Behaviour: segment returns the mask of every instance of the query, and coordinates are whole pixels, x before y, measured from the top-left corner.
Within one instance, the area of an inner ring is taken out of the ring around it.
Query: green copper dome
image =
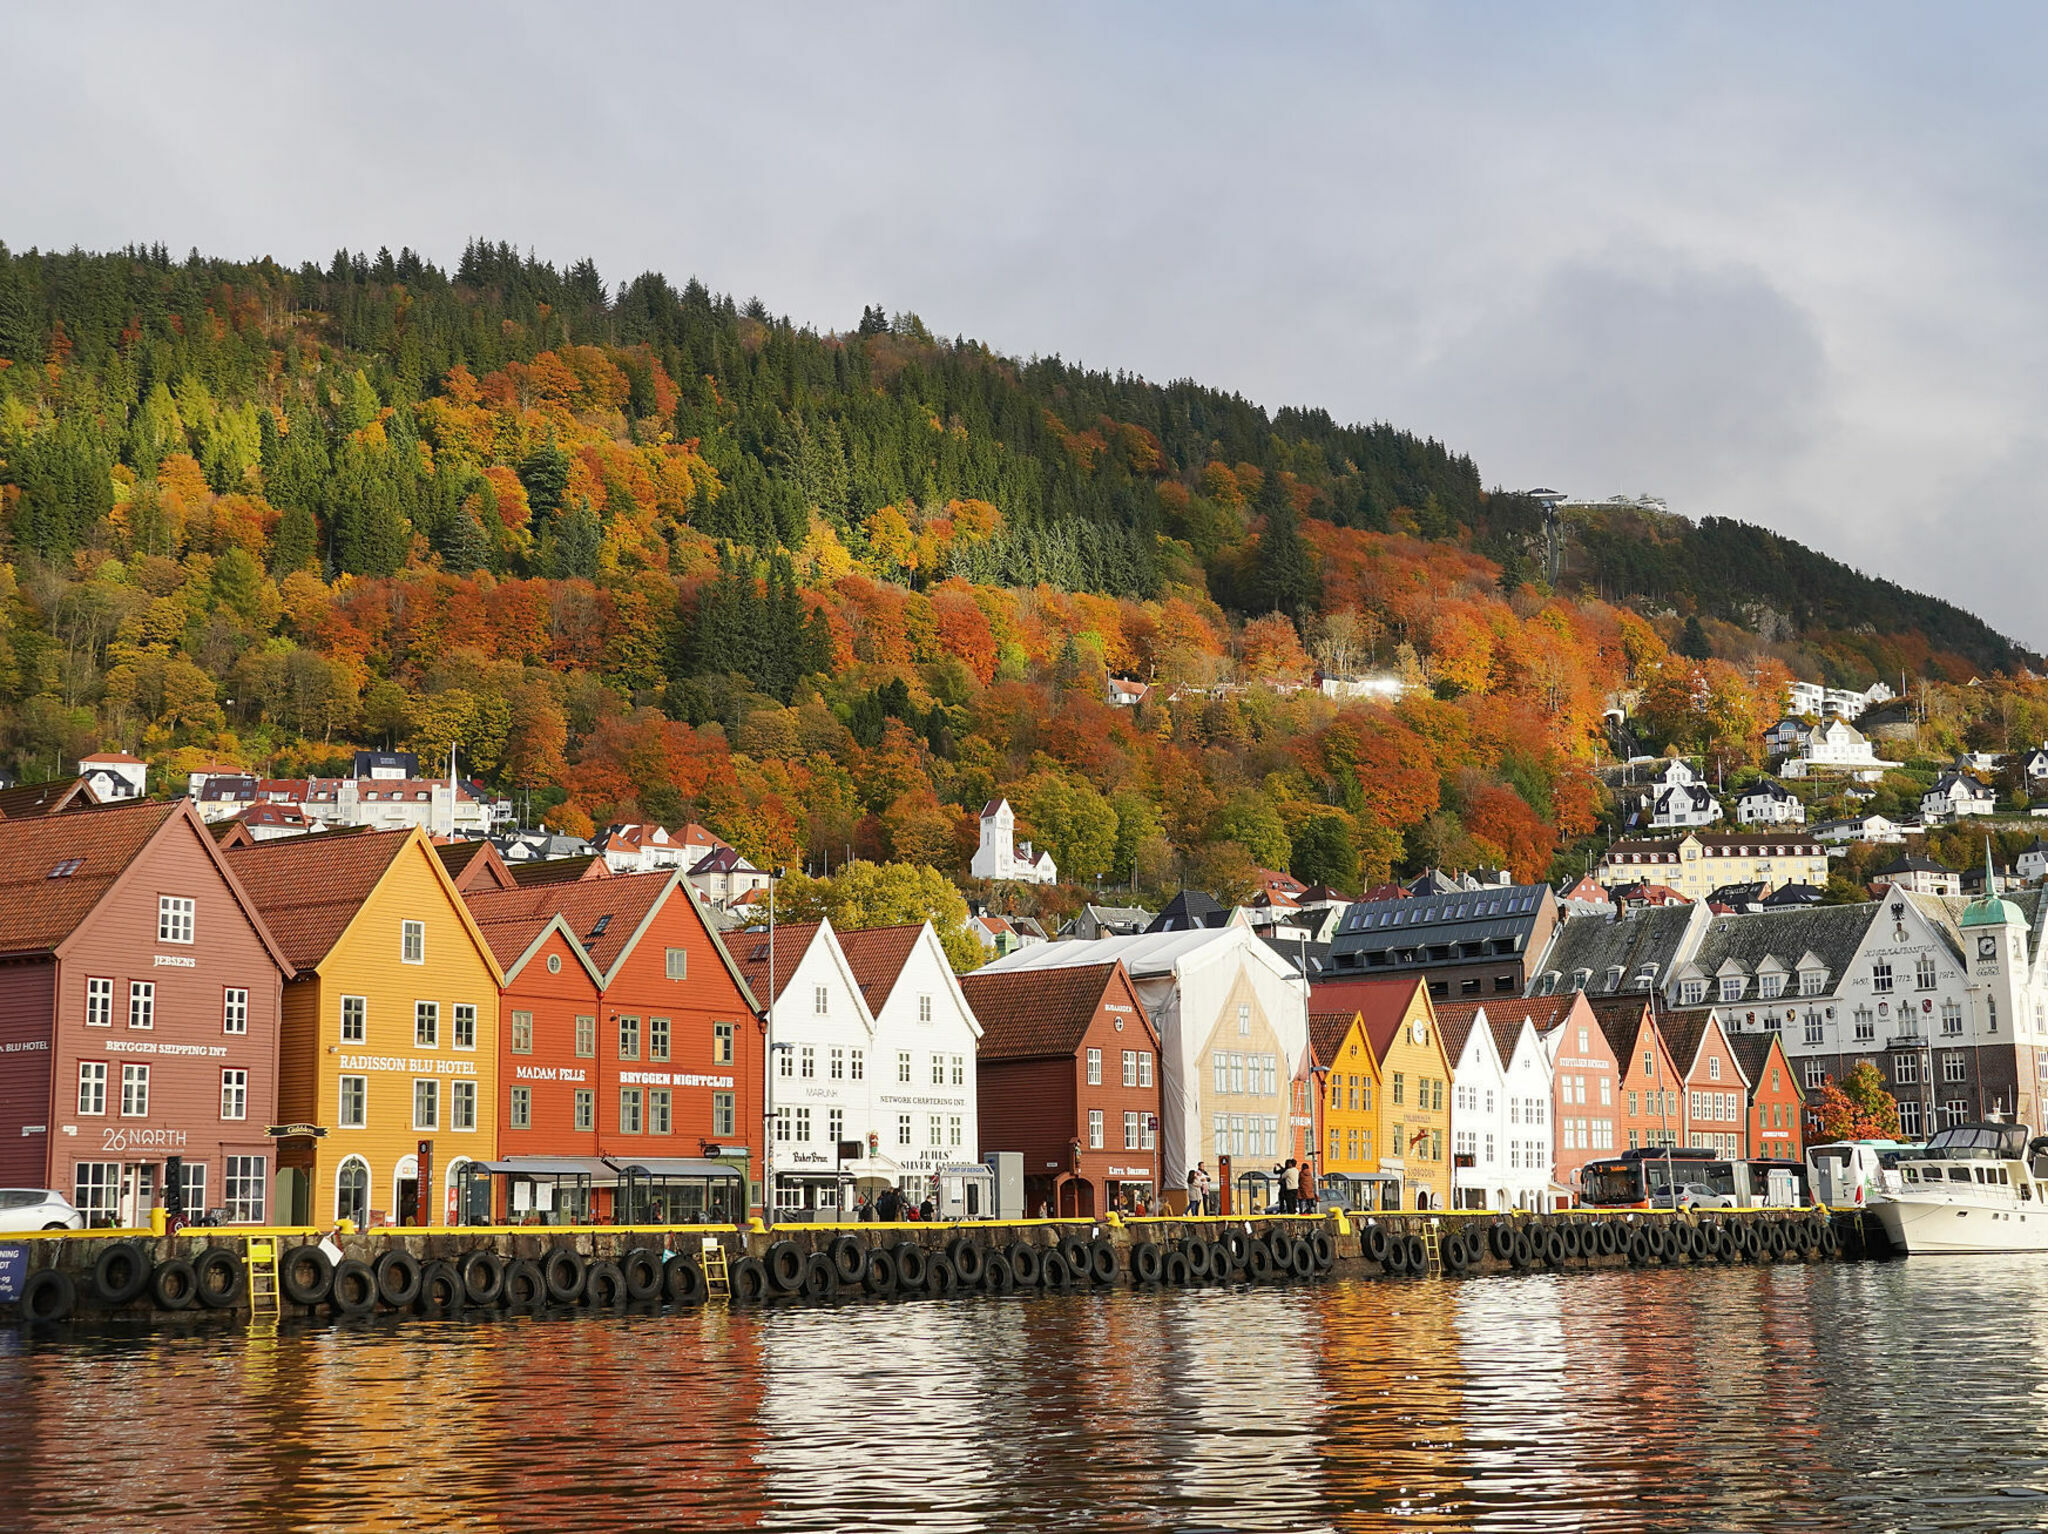
[[[2029,931],[2027,919],[2018,906],[1998,895],[1989,842],[1987,837],[1984,893],[1966,907],[1960,919],[1960,925],[1964,928],[1993,925],[2004,925],[2018,931]]]

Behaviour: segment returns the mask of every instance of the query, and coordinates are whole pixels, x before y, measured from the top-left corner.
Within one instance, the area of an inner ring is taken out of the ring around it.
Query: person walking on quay
[[[1290,1215],[1298,1212],[1299,1173],[1297,1163],[1293,1158],[1289,1158],[1281,1169],[1280,1181],[1281,1189],[1281,1213]]]
[[[928,1195],[921,1203],[918,1210],[918,1219],[927,1222],[933,1221],[936,1217],[936,1209],[933,1201]]]
[[[1191,1212],[1199,1217],[1210,1212],[1209,1198],[1212,1180],[1204,1162],[1199,1161],[1189,1176],[1189,1183]]]

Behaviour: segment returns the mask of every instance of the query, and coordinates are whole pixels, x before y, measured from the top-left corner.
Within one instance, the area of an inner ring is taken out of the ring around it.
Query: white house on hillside
[[[1840,774],[1862,781],[1878,781],[1886,771],[1899,767],[1902,763],[1877,758],[1866,737],[1841,719],[1832,719],[1810,732],[1801,756],[1785,761],[1781,775],[1794,779],[1817,775]]]
[[[971,862],[970,871],[974,878],[1041,884],[1057,883],[1056,867],[1050,853],[1034,853],[1030,842],[1016,842],[1014,813],[1005,799],[988,802],[981,814],[979,844]]]
[[[1804,803],[1782,785],[1769,778],[1763,778],[1742,791],[1735,800],[1736,819],[1739,824],[1805,824],[1806,814]]]
[[[79,765],[80,776],[86,780],[100,804],[145,797],[147,768],[143,761],[125,752],[103,752],[81,758]]]
[[[1952,771],[1943,774],[1921,800],[1922,819],[1930,824],[1971,816],[1992,814],[1995,808],[1995,793],[1991,788],[1966,774]]]
[[[1673,759],[1651,790],[1648,800],[1650,826],[1661,828],[1694,827],[1710,824],[1722,818],[1722,811],[1712,792],[1698,777],[1683,759]]]

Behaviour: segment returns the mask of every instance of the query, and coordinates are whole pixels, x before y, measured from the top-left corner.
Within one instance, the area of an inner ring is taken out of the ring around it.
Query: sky
[[[14,151],[0,159],[0,238],[16,249],[149,243],[286,262],[408,245],[451,267],[470,236],[510,241],[562,264],[589,254],[614,284],[648,268],[705,283],[822,329],[850,329],[871,302],[1003,350],[1231,388],[1265,405],[1320,405],[1342,421],[1386,420],[1472,454],[1487,486],[1662,496],[1677,513],[1749,520],[1977,612],[2034,649],[2048,650],[2040,496],[2048,478],[2048,99],[2037,83],[2048,9],[2022,6],[1250,5],[443,6],[419,0],[336,12],[191,6],[9,7],[0,24],[9,71]]]

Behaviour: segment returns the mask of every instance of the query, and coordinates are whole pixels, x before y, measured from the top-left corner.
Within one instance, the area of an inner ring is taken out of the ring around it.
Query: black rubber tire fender
[[[839,1280],[836,1266],[830,1256],[822,1252],[813,1252],[806,1257],[800,1289],[803,1300],[814,1303],[823,1303],[838,1299]]]
[[[1405,1239],[1408,1269],[1411,1276],[1426,1276],[1428,1269],[1428,1258],[1427,1249],[1422,1236],[1410,1233]]]
[[[151,1260],[137,1243],[117,1240],[103,1248],[95,1259],[91,1273],[92,1291],[101,1303],[116,1306],[128,1304],[139,1298],[149,1288],[152,1270]]]
[[[1165,1284],[1171,1287],[1186,1287],[1195,1281],[1188,1258],[1182,1251],[1171,1251],[1164,1254],[1162,1277]]]
[[[767,1298],[769,1290],[766,1268],[760,1259],[745,1255],[730,1263],[728,1280],[730,1303],[737,1306],[748,1306],[760,1303]]]
[[[899,1291],[920,1291],[925,1288],[929,1273],[930,1257],[922,1247],[913,1242],[905,1241],[896,1244],[891,1253],[896,1266]]]
[[[229,1248],[216,1246],[205,1249],[193,1261],[200,1303],[207,1309],[228,1309],[236,1307],[242,1298],[243,1280],[243,1266],[237,1254]]]
[[[370,1314],[377,1306],[378,1286],[375,1274],[367,1263],[347,1258],[335,1266],[329,1304],[334,1315],[344,1319]]]
[[[1246,1234],[1241,1230],[1232,1228],[1224,1231],[1219,1239],[1219,1243],[1228,1254],[1236,1268],[1243,1269],[1250,1241]]]
[[[962,1285],[960,1274],[950,1258],[942,1251],[930,1255],[927,1267],[925,1292],[934,1297],[950,1296],[958,1292]]]
[[[75,1311],[77,1302],[77,1286],[70,1275],[55,1268],[43,1268],[31,1273],[23,1285],[18,1303],[23,1317],[30,1322],[53,1323],[68,1320]]]
[[[418,1299],[423,1264],[412,1253],[402,1248],[392,1248],[380,1254],[371,1265],[378,1282],[379,1296],[385,1305],[394,1309],[405,1309]]]
[[[1841,1238],[1832,1224],[1823,1226],[1819,1241],[1818,1248],[1822,1258],[1831,1260],[1839,1256],[1841,1249]]]
[[[1390,1245],[1389,1231],[1377,1222],[1369,1222],[1361,1235],[1361,1254],[1366,1260],[1383,1264],[1388,1261]]]
[[[1652,1260],[1651,1245],[1648,1232],[1642,1226],[1633,1226],[1630,1230],[1627,1240],[1627,1257],[1631,1266],[1639,1267],[1648,1265]]]
[[[984,1292],[999,1295],[1008,1295],[1016,1289],[1016,1277],[1008,1259],[1003,1253],[992,1251],[986,1254],[980,1285]]]
[[[662,1267],[656,1255],[643,1248],[636,1248],[625,1255],[618,1263],[624,1278],[628,1300],[642,1302],[658,1299],[663,1292],[663,1274]]]
[[[841,1285],[859,1284],[862,1280],[867,1266],[867,1249],[858,1237],[843,1233],[832,1239],[827,1250]]]
[[[1327,1273],[1334,1268],[1337,1256],[1335,1240],[1327,1231],[1318,1230],[1309,1241],[1316,1271],[1320,1273]]]
[[[584,1303],[591,1308],[615,1308],[625,1303],[628,1296],[623,1272],[617,1261],[601,1258],[589,1264],[584,1290]]]
[[[961,1288],[973,1288],[979,1286],[988,1255],[980,1245],[969,1237],[961,1236],[949,1243],[946,1255],[956,1271]]]
[[[193,1266],[189,1261],[174,1257],[156,1265],[152,1273],[150,1287],[153,1301],[158,1310],[181,1311],[191,1307],[198,1301],[198,1282]]]
[[[315,1245],[303,1245],[286,1251],[279,1265],[279,1288],[285,1299],[296,1305],[316,1306],[326,1302],[331,1295],[334,1267],[326,1253]]]
[[[707,1296],[708,1288],[703,1268],[694,1257],[685,1253],[675,1253],[668,1258],[662,1268],[662,1296],[672,1304],[701,1304]]]
[[[1077,1280],[1086,1277],[1090,1271],[1092,1260],[1090,1255],[1088,1238],[1077,1235],[1067,1235],[1058,1240],[1057,1249],[1066,1261],[1071,1272]]]
[[[1445,1236],[1440,1244],[1439,1253],[1444,1270],[1454,1275],[1464,1273],[1470,1264],[1468,1238],[1465,1232],[1454,1230]]]
[[[1182,1243],[1180,1252],[1188,1266],[1191,1279],[1195,1281],[1206,1281],[1212,1272],[1213,1247],[1201,1237],[1188,1237]]]
[[[528,1259],[520,1258],[507,1264],[504,1275],[502,1296],[505,1307],[514,1310],[536,1309],[547,1300],[547,1291],[545,1281],[537,1264]]]
[[[1294,1275],[1304,1281],[1312,1280],[1320,1274],[1311,1243],[1305,1237],[1295,1236],[1289,1243],[1289,1257]]]
[[[1098,1286],[1113,1284],[1118,1272],[1115,1250],[1107,1238],[1099,1237],[1090,1243],[1090,1275],[1094,1284]]]
[[[867,1294],[879,1298],[888,1298],[895,1294],[899,1286],[897,1267],[893,1253],[874,1247],[866,1252],[862,1284]]]
[[[1158,1284],[1163,1278],[1165,1259],[1159,1246],[1147,1240],[1134,1243],[1129,1252],[1129,1271],[1132,1284]]]
[[[1040,1266],[1041,1287],[1047,1290],[1064,1293],[1072,1290],[1076,1282],[1076,1275],[1062,1252],[1055,1248],[1045,1251]]]
[[[1525,1271],[1533,1267],[1540,1258],[1534,1231],[1523,1225],[1513,1231],[1512,1249],[1508,1260],[1515,1269]]]
[[[504,1263],[495,1252],[484,1249],[476,1249],[462,1255],[457,1264],[457,1271],[463,1282],[466,1303],[481,1307],[495,1307],[502,1298]]]
[[[577,1303],[582,1297],[587,1277],[587,1267],[580,1254],[566,1247],[557,1247],[550,1250],[541,1261],[540,1266],[551,1304],[565,1305]]]
[[[1029,1243],[1020,1241],[1011,1245],[1006,1254],[1017,1288],[1029,1290],[1040,1287],[1043,1277],[1043,1265],[1041,1249]]]
[[[466,1302],[466,1290],[459,1270],[453,1263],[435,1259],[424,1264],[421,1269],[417,1293],[413,1307],[417,1314],[430,1317],[450,1315],[459,1312]]]
[[[1611,1257],[1619,1254],[1622,1248],[1622,1237],[1620,1228],[1615,1221],[1603,1219],[1591,1228],[1595,1243],[1594,1251],[1599,1255]]]
[[[1569,1261],[1577,1261],[1585,1255],[1584,1244],[1584,1232],[1579,1222],[1567,1219],[1558,1222],[1558,1229],[1563,1241],[1565,1259]]]
[[[793,1240],[785,1238],[771,1244],[762,1258],[772,1291],[786,1295],[796,1293],[802,1285],[806,1263],[805,1255]]]
[[[1262,1241],[1250,1245],[1246,1251],[1246,1274],[1254,1283],[1269,1283],[1274,1281],[1276,1273],[1271,1251]]]
[[[1487,1248],[1496,1259],[1505,1262],[1511,1260],[1514,1247],[1514,1232],[1510,1222],[1503,1220],[1489,1221],[1486,1227],[1485,1237]]]

